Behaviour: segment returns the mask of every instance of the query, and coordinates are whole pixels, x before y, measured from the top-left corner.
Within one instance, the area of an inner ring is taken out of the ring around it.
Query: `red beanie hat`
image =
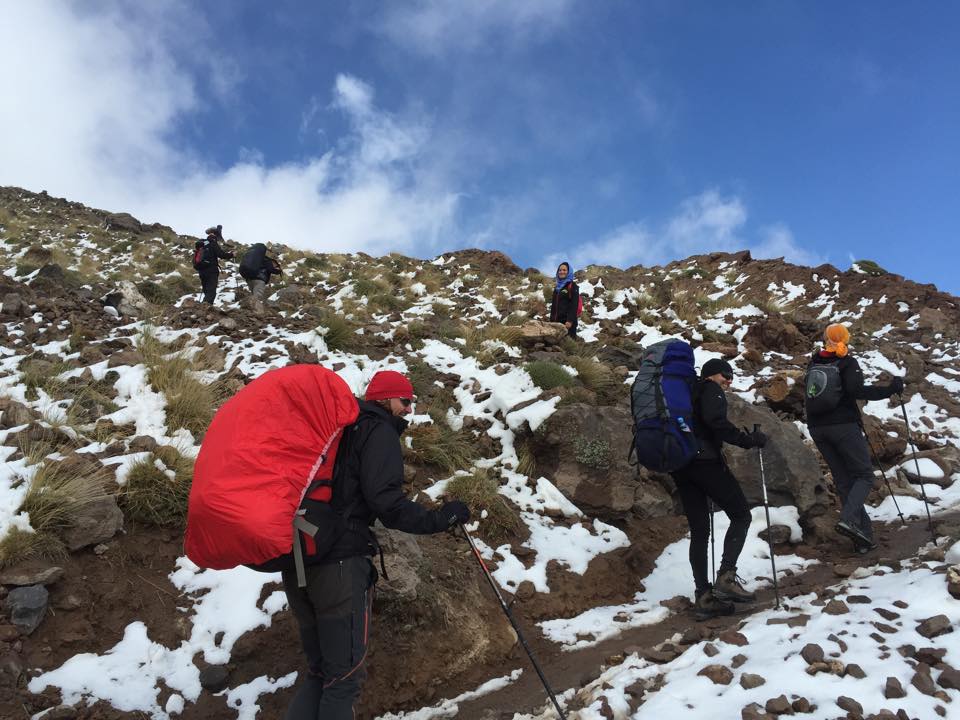
[[[394,398],[404,398],[411,399],[415,398],[413,387],[408,378],[399,372],[386,370],[377,372],[370,381],[365,394],[365,399],[370,401],[375,400],[382,400]]]

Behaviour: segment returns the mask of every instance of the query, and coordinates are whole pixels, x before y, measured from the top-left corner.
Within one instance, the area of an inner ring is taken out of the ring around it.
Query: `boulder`
[[[613,367],[620,366],[624,366],[632,371],[638,370],[642,361],[644,350],[640,344],[630,341],[623,341],[615,345],[604,345],[597,353],[597,358],[602,362]]]
[[[104,306],[115,308],[120,315],[139,317],[149,311],[150,304],[131,280],[121,280],[116,290],[103,297]]]
[[[520,343],[525,346],[531,347],[538,343],[550,344],[551,345],[559,344],[568,334],[567,328],[561,323],[556,323],[534,320],[526,323],[520,327],[521,334]]]
[[[304,298],[301,289],[295,285],[286,285],[275,292],[276,303],[282,306],[299,307],[304,304]]]
[[[761,393],[769,406],[774,410],[786,413],[799,419],[804,417],[804,400],[803,379],[794,377],[784,373],[779,373],[766,381],[761,389]]]
[[[415,537],[406,533],[385,528],[378,524],[375,530],[378,541],[384,553],[384,561],[389,569],[389,579],[381,577],[377,585],[377,598],[388,602],[393,601],[413,601],[417,599],[421,579],[417,569],[422,565],[423,553]]]
[[[748,347],[756,349],[762,352],[771,350],[788,354],[801,354],[807,352],[811,346],[810,340],[800,332],[796,325],[785,321],[782,317],[774,315],[766,318],[750,325],[749,329],[744,338],[744,344]]]
[[[659,517],[673,514],[675,509],[671,496],[672,482],[668,476],[655,474],[629,465],[627,459],[632,441],[632,419],[629,409],[624,407],[571,404],[560,407],[530,439],[539,472],[548,477],[575,504],[586,512],[604,519],[618,519],[631,514],[641,517]]]
[[[62,292],[67,285],[75,285],[76,283],[69,280],[65,274],[63,268],[59,265],[55,263],[47,263],[40,268],[36,275],[30,282],[31,286],[40,293],[48,293],[52,294]]]
[[[917,484],[922,483],[933,484],[943,488],[950,486],[953,482],[952,476],[957,471],[957,464],[960,464],[960,450],[952,446],[945,446],[941,448],[927,450],[916,453],[916,464],[912,453],[905,456],[899,467],[901,471],[909,482]],[[918,476],[917,469],[918,463],[923,474]]]
[[[757,423],[770,440],[763,450],[765,478],[769,502],[772,506],[795,505],[803,518],[823,514],[829,507],[826,485],[820,469],[818,457],[812,448],[806,445],[800,432],[793,424],[782,421],[770,410],[762,406],[748,404],[733,393],[727,393],[729,418],[734,425],[750,429]],[[750,504],[762,504],[763,497],[760,479],[760,468],[757,450],[745,450],[728,446],[726,457],[731,470],[738,479]]]
[[[20,293],[6,293],[3,297],[2,305],[1,309],[3,314],[19,317],[25,316],[29,311],[29,306],[21,297]]]
[[[136,234],[140,233],[142,229],[141,223],[134,217],[127,213],[112,213],[107,215],[104,222],[106,229],[120,231],[124,231]]]
[[[33,419],[33,413],[28,407],[8,397],[0,397],[0,429],[8,429],[30,423]]]
[[[889,431],[894,428],[885,426],[877,419],[870,415],[864,414],[862,416],[867,437],[873,449],[882,463],[888,464],[901,458],[907,450],[906,438],[899,435],[891,435]]]
[[[9,613],[12,624],[18,628],[23,635],[30,635],[39,625],[46,613],[49,597],[49,593],[43,585],[34,585],[25,587],[19,587],[10,591],[6,598],[4,603]]]
[[[123,515],[113,495],[106,495],[97,498],[83,505],[75,512],[72,525],[63,533],[63,538],[70,551],[75,551],[88,546],[98,544],[110,539],[118,532],[123,529]]]
[[[24,586],[37,585],[47,586],[56,582],[64,575],[63,567],[25,564],[6,569],[0,572],[0,585]]]

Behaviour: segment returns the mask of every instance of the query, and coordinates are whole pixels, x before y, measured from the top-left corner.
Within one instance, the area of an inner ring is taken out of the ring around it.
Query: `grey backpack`
[[[807,415],[821,415],[829,412],[838,407],[843,396],[843,388],[839,360],[831,363],[811,363],[808,367],[805,379],[805,407]]]

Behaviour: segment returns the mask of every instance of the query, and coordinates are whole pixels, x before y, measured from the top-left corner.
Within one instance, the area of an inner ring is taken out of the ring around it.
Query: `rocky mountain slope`
[[[194,240],[169,228],[15,188],[0,188],[0,597],[0,716],[261,718],[281,716],[302,663],[296,633],[275,577],[241,569],[225,573],[201,572],[181,555],[185,502],[202,433],[219,405],[264,371],[292,363],[320,363],[337,371],[358,394],[376,370],[387,367],[409,372],[419,396],[414,424],[404,439],[410,493],[429,504],[447,495],[470,496],[483,551],[548,670],[557,666],[566,703],[583,717],[621,717],[671,709],[657,694],[714,635],[669,639],[691,623],[681,597],[693,591],[684,558],[686,529],[670,479],[630,467],[629,385],[643,346],[672,335],[692,342],[699,361],[726,356],[738,370],[730,409],[739,425],[759,423],[772,438],[764,457],[784,591],[796,598],[794,614],[738,619],[753,644],[772,643],[756,625],[810,614],[850,588],[826,587],[815,567],[839,563],[837,577],[850,576],[856,558],[833,532],[837,499],[803,426],[801,383],[806,361],[827,321],[849,322],[853,348],[870,382],[905,375],[905,409],[920,462],[913,463],[900,406],[892,400],[866,404],[865,425],[887,477],[870,499],[876,519],[893,522],[902,510],[910,528],[885,530],[876,562],[949,600],[944,549],[960,537],[954,508],[960,499],[960,307],[956,298],[862,262],[845,272],[719,252],[650,268],[589,267],[577,275],[586,304],[578,343],[541,324],[551,280],[495,251],[463,250],[425,261],[400,256],[318,255],[277,245],[285,271],[262,316],[251,311],[233,263],[226,263],[215,308],[197,303],[199,284],[190,264]],[[447,717],[459,707],[447,699],[466,693],[462,718],[545,712],[542,693],[516,672],[527,665],[461,538],[415,538],[383,531],[390,579],[381,581],[362,717],[421,710],[412,717]],[[767,589],[771,573],[760,507],[740,571],[750,586]],[[960,656],[953,652],[906,661],[937,668],[930,702],[945,708],[960,692],[938,680]],[[754,503],[761,500],[757,453],[733,450],[728,459]],[[940,543],[917,553],[927,536],[917,474],[923,476]],[[756,698],[721,693],[730,707],[749,708]],[[558,668],[575,656],[584,672],[576,678]],[[469,693],[499,677],[486,702]],[[855,700],[869,707],[876,690],[864,685]],[[770,679],[763,701],[790,689]],[[732,654],[713,663],[731,673]],[[947,628],[956,624],[959,611],[946,609]],[[714,625],[716,636],[739,627]]]

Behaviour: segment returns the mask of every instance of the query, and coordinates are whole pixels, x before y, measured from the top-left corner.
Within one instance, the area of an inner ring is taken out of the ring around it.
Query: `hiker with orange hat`
[[[837,532],[851,539],[857,551],[863,554],[875,548],[870,520],[863,506],[872,488],[875,477],[857,400],[881,400],[903,392],[903,378],[895,376],[887,386],[866,385],[858,362],[849,353],[850,334],[846,326],[836,323],[828,326],[824,333],[823,349],[813,355],[807,369],[805,381],[805,405],[807,425],[811,436],[830,469],[842,506],[839,520],[835,527]]]
[[[306,557],[306,587],[299,587],[295,570],[284,571],[282,577],[289,604],[297,622],[309,669],[286,713],[287,720],[345,720],[354,718],[353,706],[366,676],[364,661],[367,649],[376,570],[370,558],[380,550],[370,526],[378,519],[387,527],[415,534],[435,534],[470,519],[467,505],[455,499],[432,511],[408,498],[403,491],[403,462],[399,438],[408,424],[404,417],[412,412],[415,395],[409,379],[399,372],[386,370],[374,374],[359,405],[359,418],[346,428],[336,456],[331,504],[342,520],[341,536],[323,557]]]

